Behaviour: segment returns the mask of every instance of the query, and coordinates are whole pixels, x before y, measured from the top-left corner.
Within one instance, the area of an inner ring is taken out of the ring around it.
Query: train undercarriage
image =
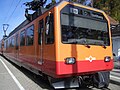
[[[77,88],[81,87],[79,88],[84,87],[88,87],[92,86],[98,88],[107,88],[109,85],[109,79],[110,81],[109,77],[110,73],[109,71],[101,71],[103,72],[99,72],[95,74],[88,75],[86,76],[87,75],[81,76],[75,76],[67,78],[64,78],[56,79],[48,76],[48,80],[50,84],[54,89],[69,88]]]
[[[86,74],[79,76],[77,75],[69,77],[63,78],[54,78],[45,74],[42,72],[26,65],[25,65],[22,63],[15,60],[13,60],[9,58],[10,60],[11,61],[21,67],[23,67],[34,73],[39,76],[41,76],[46,80],[47,80],[50,85],[55,89],[59,89],[72,88],[77,88],[88,87],[92,86],[98,88],[106,88],[109,86],[110,76],[109,78],[110,74],[110,71],[103,71],[90,74]],[[6,58],[4,55],[3,56]]]

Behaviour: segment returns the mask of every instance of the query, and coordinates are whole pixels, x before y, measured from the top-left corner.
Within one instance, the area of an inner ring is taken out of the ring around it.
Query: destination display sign
[[[102,13],[91,10],[83,8],[82,8],[75,6],[74,7],[71,5],[67,5],[62,11],[62,13],[69,14],[77,15],[80,16],[89,18],[93,19],[92,18],[96,19],[103,20],[105,19]]]

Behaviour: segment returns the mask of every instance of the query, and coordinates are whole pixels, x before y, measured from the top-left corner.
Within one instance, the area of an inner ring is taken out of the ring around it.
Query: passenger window
[[[25,44],[25,30],[23,31],[21,31],[20,36],[20,46],[24,46]]]
[[[5,40],[4,45],[5,50],[7,47],[6,48],[7,45]]]
[[[9,48],[11,45],[11,39],[9,37]]]
[[[8,40],[4,41],[6,42],[6,47],[4,44],[4,46],[7,50],[8,46]]]
[[[11,44],[12,47],[14,47],[15,43],[14,37],[12,37]]]
[[[12,41],[10,37],[9,41],[9,45],[11,48],[12,44]]]
[[[46,26],[45,35],[45,43],[48,44],[53,44],[54,42],[54,19],[53,14],[50,14],[50,15],[46,17],[45,22]]]
[[[26,45],[28,46],[33,45],[34,39],[34,26],[33,25],[29,27],[26,29]]]
[[[44,28],[44,23],[43,19],[39,21],[39,25],[38,34],[38,43],[41,44],[42,43],[42,39],[43,35],[42,37],[43,33],[42,35]]]
[[[2,48],[1,44],[2,44],[0,41],[0,48]]]
[[[18,50],[19,48],[18,37],[18,33],[15,37],[15,49]]]

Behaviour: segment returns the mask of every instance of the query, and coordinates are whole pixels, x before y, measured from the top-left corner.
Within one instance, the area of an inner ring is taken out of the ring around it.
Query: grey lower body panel
[[[61,79],[54,79],[50,77],[48,78],[50,83],[52,86],[53,87],[56,89],[67,88],[74,88],[79,87],[79,79],[77,77],[73,77]]]

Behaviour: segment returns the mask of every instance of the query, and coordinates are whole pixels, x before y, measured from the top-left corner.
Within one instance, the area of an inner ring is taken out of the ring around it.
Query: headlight
[[[106,56],[104,60],[106,62],[110,62],[111,58],[110,56]]]
[[[77,61],[76,60],[74,57],[70,57],[65,59],[65,64],[73,64]]]

